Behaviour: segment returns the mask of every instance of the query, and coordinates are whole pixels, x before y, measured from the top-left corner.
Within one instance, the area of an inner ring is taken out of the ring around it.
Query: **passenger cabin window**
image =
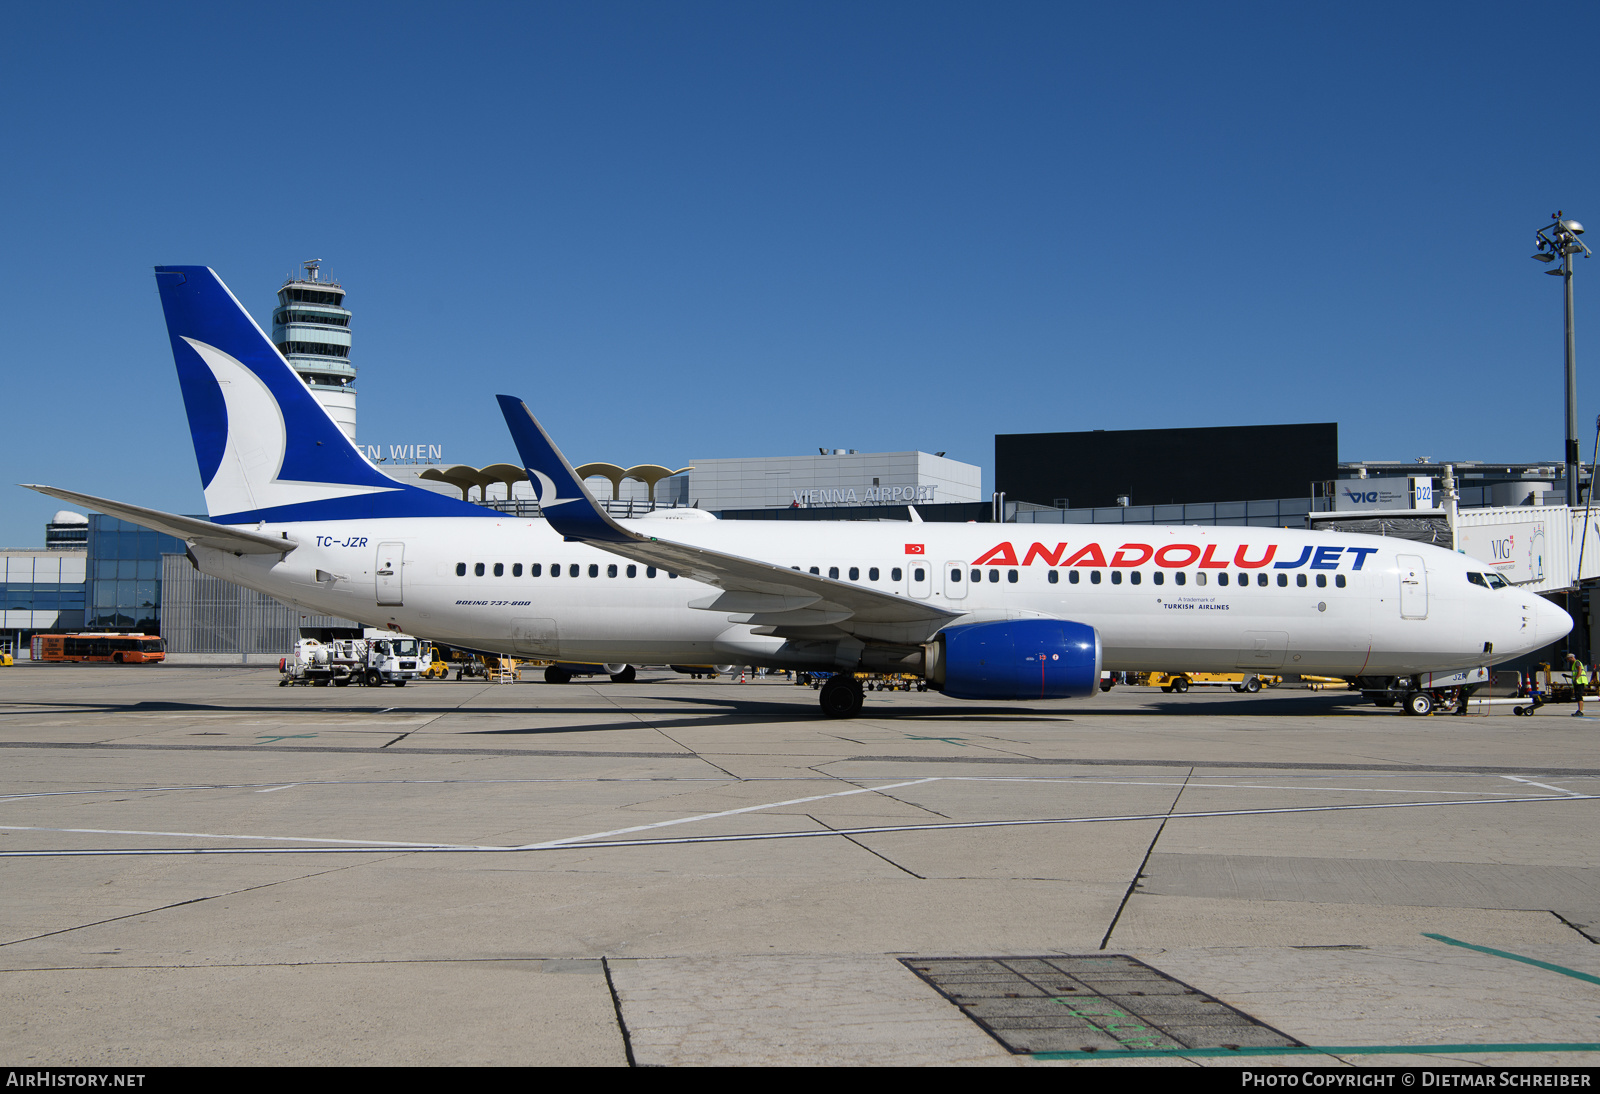
[[[848,571],[848,577],[850,581],[858,581],[860,577],[860,571],[858,567],[851,566]]]
[[[631,564],[626,567],[626,576],[631,579],[637,577],[637,566]]]
[[[599,568],[598,564],[590,564],[588,568],[588,576],[591,578],[595,578],[599,576]]]
[[[1182,571],[1178,571],[1174,573],[1174,584],[1181,586],[1186,583],[1186,574]]]
[[[1265,587],[1269,585],[1269,578],[1267,574],[1263,573],[1257,573],[1257,584],[1261,587]]]
[[[1081,572],[1076,569],[1069,571],[1069,583],[1074,584],[1080,583]]]
[[[493,567],[493,576],[500,577],[504,576],[504,563],[495,563]]]
[[[1335,575],[1335,581],[1336,587],[1341,588],[1346,587],[1346,576],[1342,574]]]
[[[523,572],[523,564],[517,563],[512,566],[512,575],[515,577],[521,577]]]
[[[879,580],[880,576],[880,571],[878,567],[871,567],[868,571],[869,580],[875,582]]]
[[[959,583],[962,579],[962,571],[959,569],[952,569],[950,572],[950,581],[953,583]]]
[[[1307,575],[1303,574],[1296,575],[1296,582],[1297,586],[1303,588],[1307,586]]]
[[[1327,578],[1325,574],[1318,574],[1316,577],[1316,585],[1320,588],[1325,588],[1327,585]]]
[[[1007,572],[1007,579],[1009,583],[1017,583],[1019,576],[1017,569],[1009,569]]]
[[[1113,570],[1111,573],[1111,583],[1115,585],[1120,585],[1123,580],[1123,575],[1121,570]]]
[[[618,575],[618,566],[615,564],[609,564],[607,568],[607,574],[608,578],[616,578]]]
[[[813,566],[809,568],[809,572],[814,575],[820,575],[820,571],[817,566]]]
[[[1227,586],[1229,583],[1229,578],[1227,572],[1222,572],[1217,575],[1217,582],[1219,586]]]
[[[481,577],[485,575],[485,564],[481,563],[474,564],[474,572],[475,576]]]
[[[1142,580],[1142,572],[1135,570],[1130,572],[1129,576],[1129,580],[1132,585],[1139,585]]]
[[[655,578],[657,574],[656,568],[652,566],[646,568],[646,578],[651,579]]]
[[[579,564],[570,564],[569,566],[568,573],[569,577],[576,578],[580,575],[580,568]]]
[[[1158,570],[1152,574],[1152,580],[1155,585],[1164,585],[1165,576],[1164,572]]]
[[[466,563],[457,563],[455,573],[456,571],[456,576],[461,577],[466,575]]]
[[[831,566],[828,571],[828,577],[831,579],[839,579],[839,568],[836,566]]]
[[[901,581],[903,576],[903,572],[901,568],[897,567],[891,568],[891,580],[895,582]]]
[[[1048,579],[1049,583],[1054,584],[1059,582],[1059,572],[1053,569],[1048,572]]]
[[[1199,586],[1205,586],[1207,583],[1207,574],[1203,572],[1197,572],[1195,576],[1195,583]]]
[[[535,563],[529,566],[529,575],[536,578],[542,576],[542,564]]]
[[[1090,570],[1090,580],[1092,584],[1100,584],[1102,580],[1101,570]]]
[[[1288,575],[1284,574],[1277,574],[1277,583],[1279,587],[1286,587],[1288,584]]]

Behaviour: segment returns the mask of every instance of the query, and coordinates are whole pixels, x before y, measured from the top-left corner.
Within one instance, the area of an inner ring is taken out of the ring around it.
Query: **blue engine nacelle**
[[[1049,619],[1020,619],[960,625],[941,631],[928,646],[928,678],[933,687],[952,697],[965,699],[1018,700],[1090,697],[1100,682],[1101,648],[1097,632],[1091,626],[1070,621]]]

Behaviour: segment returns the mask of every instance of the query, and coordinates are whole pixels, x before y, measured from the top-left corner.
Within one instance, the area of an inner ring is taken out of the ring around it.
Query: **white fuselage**
[[[1108,670],[1274,671],[1326,675],[1387,676],[1465,668],[1508,659],[1555,641],[1571,629],[1568,615],[1532,592],[1473,584],[1467,574],[1490,568],[1466,556],[1411,541],[1337,533],[1225,527],[892,523],[664,519],[659,516],[622,523],[646,534],[831,576],[963,613],[962,621],[1050,616],[1089,624],[1098,630]],[[564,541],[543,519],[507,517],[353,520],[243,527],[274,536],[285,533],[300,545],[282,558],[194,548],[202,570],[310,609],[490,652],[584,662],[698,664],[733,661],[801,668],[840,668],[811,642],[802,647],[753,627],[746,616],[689,607],[720,591],[584,544]]]

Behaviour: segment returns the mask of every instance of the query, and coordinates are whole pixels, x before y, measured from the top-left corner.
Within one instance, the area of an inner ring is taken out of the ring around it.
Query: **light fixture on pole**
[[[1566,504],[1575,510],[1579,499],[1578,481],[1580,462],[1577,428],[1577,408],[1574,324],[1573,319],[1572,256],[1580,252],[1587,257],[1591,253],[1579,238],[1584,232],[1583,226],[1574,219],[1563,219],[1563,213],[1559,211],[1552,217],[1552,223],[1536,231],[1536,254],[1530,257],[1547,264],[1562,259],[1561,268],[1546,270],[1547,275],[1564,277],[1565,305],[1566,445],[1565,450],[1566,480]]]

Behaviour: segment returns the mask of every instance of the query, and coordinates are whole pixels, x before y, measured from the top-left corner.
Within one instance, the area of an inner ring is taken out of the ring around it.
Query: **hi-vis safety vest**
[[[1589,683],[1589,673],[1587,668],[1582,661],[1575,661],[1573,665],[1573,681],[1576,686],[1587,686]]]

